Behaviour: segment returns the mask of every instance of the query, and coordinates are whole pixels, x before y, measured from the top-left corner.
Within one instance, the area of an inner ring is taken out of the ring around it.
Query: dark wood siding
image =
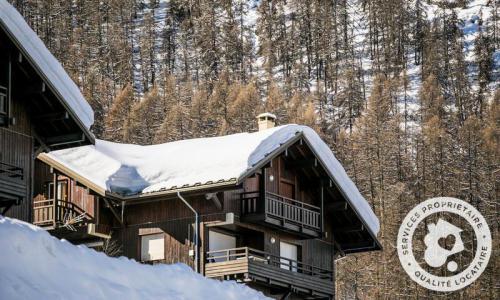
[[[158,222],[154,222],[150,224],[139,224],[127,226],[126,228],[114,228],[114,233],[122,245],[123,255],[140,261],[141,257],[140,248],[141,250],[141,236],[146,234],[157,233],[163,233],[165,238],[165,259],[160,262],[167,263],[184,263],[193,267],[193,258],[189,257],[189,250],[192,246],[191,242],[193,233],[194,218],[182,219]]]
[[[17,123],[6,128],[0,128],[0,162],[10,165],[18,167],[23,169],[23,179],[15,178],[10,178],[7,176],[0,176],[0,186],[8,192],[21,193],[24,198],[21,204],[13,207],[5,214],[7,216],[30,222],[32,217],[31,210],[31,203],[32,165],[32,158],[34,154],[33,149],[33,138],[31,135],[31,125],[24,104],[20,101],[13,101],[11,107],[13,116]]]

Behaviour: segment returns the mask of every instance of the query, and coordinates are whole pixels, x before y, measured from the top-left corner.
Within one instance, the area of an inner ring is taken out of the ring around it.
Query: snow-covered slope
[[[1,251],[0,268],[0,299],[118,299],[122,300],[131,299],[266,299],[263,294],[237,282],[211,280],[195,273],[187,266],[182,264],[168,265],[144,265],[125,258],[112,258],[83,246],[75,246],[66,241],[54,238],[42,229],[15,219],[0,217],[0,247]]]

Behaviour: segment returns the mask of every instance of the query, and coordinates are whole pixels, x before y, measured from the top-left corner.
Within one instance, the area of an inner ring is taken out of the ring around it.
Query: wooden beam
[[[113,206],[110,202],[106,197],[103,197],[103,199],[105,203],[111,211],[114,216],[122,226],[124,225],[123,221],[120,217],[118,213],[116,211]]]
[[[12,200],[8,200],[10,201],[3,201],[7,203],[3,206],[3,210],[1,214],[4,215],[8,212],[7,211],[18,201]]]
[[[365,228],[362,224],[361,226],[357,225],[350,225],[352,226],[334,227],[333,230],[337,233],[346,233],[359,232],[364,230]]]
[[[46,92],[46,86],[44,82],[39,80],[34,81],[29,84],[26,84],[20,92],[23,97],[29,97],[34,95],[38,95],[43,93]]]
[[[205,196],[207,200],[212,200],[212,201],[219,211],[220,210],[222,209],[222,204],[217,195],[217,193],[206,193]]]
[[[62,135],[49,137],[44,139],[45,145],[46,143],[49,147],[57,145],[74,143],[81,142],[85,140],[85,137],[83,133],[69,133],[71,134],[66,134]]]
[[[334,212],[345,211],[349,209],[349,206],[347,202],[343,201],[341,202],[334,202],[327,205],[327,209],[330,210]]]
[[[39,115],[34,118],[37,121],[51,122],[59,120],[65,120],[69,119],[69,114],[67,111],[64,111],[60,112],[55,112],[44,114]]]
[[[347,243],[339,243],[345,253],[353,253],[362,251],[371,250],[369,249],[375,250],[377,247],[376,243],[372,242],[367,243],[366,241],[359,241],[361,242]]]
[[[297,168],[301,169],[307,167],[315,167],[317,164],[317,159],[315,158],[306,158],[308,159],[303,159],[294,161],[289,163],[290,167],[293,168]]]

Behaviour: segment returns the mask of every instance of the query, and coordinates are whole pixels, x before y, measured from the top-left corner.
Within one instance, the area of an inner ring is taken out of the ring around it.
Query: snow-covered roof
[[[306,126],[294,125],[286,125],[252,133],[242,133],[218,137],[191,139],[162,144],[145,146],[115,143],[97,139],[95,145],[85,146],[55,151],[38,156],[42,161],[70,172],[70,176],[75,174],[88,180],[89,187],[109,193],[128,195],[163,192],[182,188],[193,187],[205,188],[212,184],[237,184],[251,174],[258,164],[266,160],[270,154],[282,150],[282,145],[294,140],[300,135],[311,148],[353,208],[375,235],[379,229],[379,222],[368,203],[360,193],[330,149],[322,140],[315,131]]]
[[[81,93],[79,89],[66,72],[58,61],[45,46],[43,42],[25,21],[19,12],[10,4],[5,0],[0,0],[0,24],[8,33],[23,53],[31,62],[54,92],[63,102],[75,119],[89,130],[94,121],[94,116],[93,111]]]

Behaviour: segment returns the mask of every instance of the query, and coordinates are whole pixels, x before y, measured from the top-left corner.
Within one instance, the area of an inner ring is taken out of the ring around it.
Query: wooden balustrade
[[[23,180],[24,177],[23,172],[23,168],[22,168],[12,165],[0,162],[0,175],[3,175],[9,178],[15,178],[21,180]]]
[[[267,218],[272,218],[280,221],[284,224],[292,224],[302,228],[306,228],[315,231],[321,231],[321,210],[319,207],[312,205],[276,194],[270,192],[266,192],[263,209],[259,207],[259,191],[247,192],[241,194],[241,211],[242,215],[255,214],[265,214]]]
[[[295,260],[275,255],[259,250],[247,247],[242,247],[238,248],[233,248],[206,252],[206,272],[211,275],[216,274],[223,274],[227,275],[228,272],[238,273],[240,271],[234,268],[234,264],[229,263],[232,262],[237,263],[244,262],[261,263],[273,267],[277,267],[280,271],[293,272],[299,273],[321,279],[326,280],[333,281],[333,271],[318,267]]]
[[[51,226],[55,228],[60,225],[73,225],[82,222],[92,222],[94,219],[81,208],[72,202],[61,200],[48,199],[46,200],[38,200],[33,202],[33,224],[39,226],[45,227],[46,226]]]

